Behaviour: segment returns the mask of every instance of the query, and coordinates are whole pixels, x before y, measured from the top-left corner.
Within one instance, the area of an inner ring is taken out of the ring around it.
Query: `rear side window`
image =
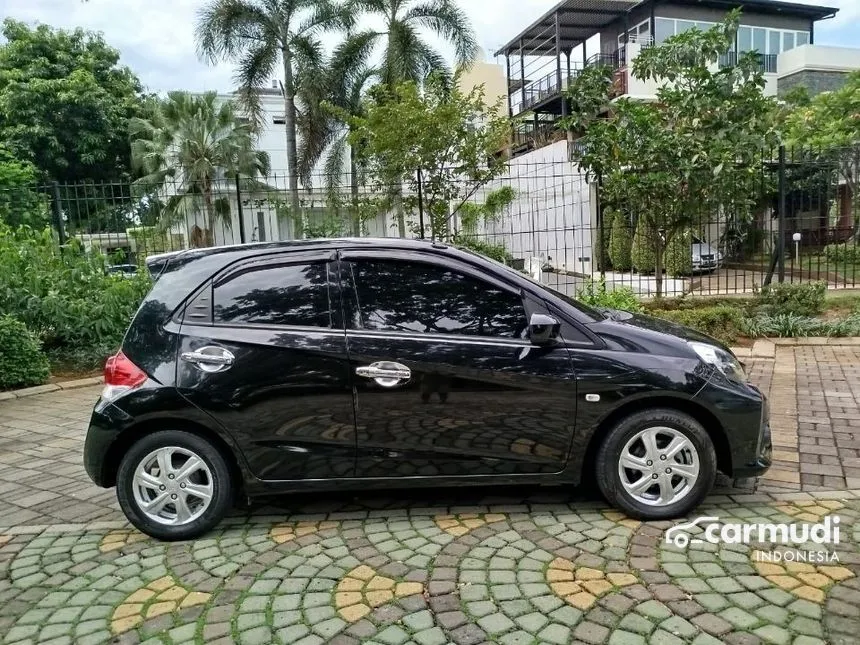
[[[216,283],[214,293],[214,318],[216,323],[229,324],[256,324],[288,326],[331,327],[327,266],[325,262],[320,263],[284,265],[249,268],[245,271],[233,274],[224,281]]]
[[[386,260],[359,260],[352,263],[353,280],[356,300],[347,311],[350,327],[356,329],[513,338],[522,338],[527,326],[526,313],[520,297],[485,282],[444,267],[426,263]]]

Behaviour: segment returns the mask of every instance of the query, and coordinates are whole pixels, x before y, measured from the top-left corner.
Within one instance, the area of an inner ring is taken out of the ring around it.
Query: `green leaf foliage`
[[[632,268],[631,249],[632,251],[633,233],[632,228],[626,216],[618,212],[613,219],[610,242],[609,253],[613,269],[617,271],[630,271]]]
[[[0,389],[20,388],[43,384],[47,381],[49,374],[49,364],[47,358],[41,349],[40,343],[36,335],[29,331],[24,323],[10,315],[0,315]]]
[[[647,275],[654,274],[656,265],[656,253],[657,253],[655,240],[658,236],[652,229],[651,224],[644,218],[640,218],[636,228],[633,240],[631,252],[631,260],[634,268],[638,273]]]
[[[813,282],[811,283],[787,283],[770,285],[761,289],[756,298],[759,312],[775,315],[791,315],[803,317],[815,316],[821,314],[824,310],[827,291],[827,285],[823,282]]]
[[[596,237],[596,246],[595,255],[597,259],[599,269],[604,271],[612,269],[612,264],[610,256],[610,252],[612,229],[617,212],[610,208],[606,208],[603,214],[603,221]]]
[[[722,306],[708,307],[693,309],[655,311],[654,315],[660,318],[674,322],[693,329],[727,344],[733,343],[743,334],[744,317],[742,311],[734,307],[723,305]]]
[[[577,292],[577,299],[583,303],[593,307],[628,311],[635,313],[643,312],[644,308],[636,293],[632,289],[625,287],[619,287],[609,288],[604,278],[598,280],[588,280]]]
[[[131,319],[151,285],[151,281],[144,269],[131,277],[106,274],[107,259],[98,252],[86,251],[74,240],[62,251],[49,228],[40,231],[24,227],[16,229],[0,224],[0,311],[13,315],[22,322],[43,341],[46,350],[61,347],[118,346]]]
[[[671,277],[676,278],[690,275],[692,271],[692,234],[690,230],[682,230],[677,232],[666,248],[665,265],[667,274]]]
[[[129,175],[128,119],[141,113],[143,103],[141,83],[130,69],[119,65],[119,52],[105,43],[101,35],[79,29],[65,31],[42,25],[32,26],[7,18],[2,25],[3,43],[0,47],[0,139],[20,161],[32,163],[44,178],[65,182],[84,180],[115,180]]]
[[[49,205],[46,195],[39,193],[36,189],[39,177],[38,169],[31,162],[18,160],[13,153],[0,144],[0,221],[13,226],[18,226],[24,224],[40,227],[47,223]]]

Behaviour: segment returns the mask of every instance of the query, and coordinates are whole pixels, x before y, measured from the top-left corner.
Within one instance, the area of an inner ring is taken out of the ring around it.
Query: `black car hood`
[[[687,345],[687,341],[701,342],[713,345],[725,350],[730,351],[723,343],[700,332],[676,323],[645,315],[613,310],[604,310],[608,320],[596,322],[588,327],[610,343],[614,341],[630,349],[636,346],[642,351],[672,354],[682,356],[697,356],[693,350]]]

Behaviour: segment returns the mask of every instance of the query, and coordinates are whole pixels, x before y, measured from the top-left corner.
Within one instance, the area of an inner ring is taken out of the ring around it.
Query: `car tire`
[[[208,532],[222,519],[231,506],[233,486],[230,470],[221,452],[207,440],[189,432],[174,430],[167,430],[146,435],[131,446],[121,460],[117,476],[117,497],[121,508],[128,519],[137,529],[157,539],[171,541],[192,539]],[[148,502],[150,509],[143,508]]]
[[[653,409],[635,413],[619,421],[609,432],[599,448],[596,463],[596,479],[601,492],[608,502],[635,519],[648,520],[666,520],[684,516],[701,503],[713,487],[716,475],[716,456],[713,443],[704,427],[690,415],[671,409]],[[637,463],[644,470],[621,468],[622,456],[625,464]],[[669,459],[670,446],[687,446]],[[645,440],[654,437],[653,451],[649,452]],[[665,490],[673,492],[660,499],[664,482],[669,482]],[[648,478],[654,478],[652,486],[637,493],[635,489],[648,486]],[[655,459],[647,460],[648,454],[656,454]],[[696,471],[695,479],[689,475]],[[683,470],[684,476],[678,475]]]

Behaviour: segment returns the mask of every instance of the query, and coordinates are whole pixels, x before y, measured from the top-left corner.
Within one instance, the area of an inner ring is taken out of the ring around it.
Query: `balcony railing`
[[[778,56],[774,54],[764,54],[756,53],[760,70],[764,73],[777,73],[777,62]],[[729,52],[720,56],[719,65],[721,69],[729,67],[733,67],[737,65],[739,57],[736,52]]]
[[[540,122],[536,125],[532,122],[526,122],[518,124],[515,128],[512,135],[512,146],[515,151],[522,148],[526,148],[533,149],[544,145],[551,142],[561,131],[553,120],[552,121]]]
[[[569,75],[562,75],[562,80],[561,87],[559,87],[559,79],[556,71],[526,86],[523,93],[524,97],[512,104],[514,115],[524,111],[561,92],[579,72],[579,70],[572,70]]]

